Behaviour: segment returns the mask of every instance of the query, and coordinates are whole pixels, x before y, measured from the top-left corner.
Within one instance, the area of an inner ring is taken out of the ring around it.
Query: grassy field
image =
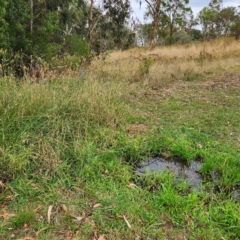
[[[212,42],[179,46],[161,47],[151,51],[147,49],[134,49],[122,52],[109,52],[92,61],[91,65],[84,68],[84,74],[75,73],[53,79],[27,79],[21,82],[8,78],[0,79],[0,239],[51,240],[96,239],[133,239],[137,240],[154,239],[172,239],[177,240],[194,239],[240,239],[240,147],[240,43],[230,39],[221,39]],[[153,156],[189,162],[196,160],[202,162],[201,175],[204,181],[200,189],[192,189],[184,178],[179,182],[171,171],[140,176],[135,173],[136,168],[140,162]]]

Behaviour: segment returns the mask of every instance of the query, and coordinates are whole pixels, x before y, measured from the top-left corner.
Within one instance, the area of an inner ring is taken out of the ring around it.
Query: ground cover
[[[240,209],[239,204],[240,170],[240,128],[239,124],[240,110],[240,50],[239,42],[226,39],[208,43],[157,48],[153,51],[138,49],[122,52],[113,52],[103,55],[84,70],[84,75],[67,76],[51,81],[36,81],[30,79],[20,82],[10,78],[0,79],[0,192],[0,239],[173,239],[240,239]],[[140,176],[134,171],[140,162],[153,156],[188,162],[199,161],[203,164],[200,173],[204,183],[200,189],[192,189],[185,179],[177,180],[171,171]]]

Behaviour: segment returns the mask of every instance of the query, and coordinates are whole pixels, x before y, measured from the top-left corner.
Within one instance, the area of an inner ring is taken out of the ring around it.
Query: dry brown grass
[[[198,59],[201,51],[203,51],[204,47],[208,58],[215,58],[215,59],[224,57],[226,55],[230,54],[235,55],[239,55],[240,47],[239,42],[233,39],[227,38],[220,39],[214,40],[207,42],[194,43],[183,45],[177,45],[157,47],[152,51],[140,48],[131,49],[127,51],[123,52],[116,51],[111,53],[110,58],[109,56],[108,61],[121,60],[128,58],[130,54],[136,58],[134,59],[141,59],[141,57],[147,57],[152,56],[152,57],[160,60],[161,59],[165,61],[170,59],[170,61],[174,59],[187,60]]]
[[[151,51],[145,49],[137,48],[122,52],[116,51],[102,57],[102,58],[94,60],[88,70],[92,77],[109,81],[142,82],[144,85],[158,88],[166,85],[173,81],[188,80],[188,77],[196,77],[200,75],[211,74],[217,74],[230,68],[239,66],[240,58],[240,46],[239,42],[232,39],[220,39],[203,43],[196,43],[185,45],[178,45],[159,47]],[[149,58],[154,59],[154,64],[150,68],[149,74],[145,75],[141,74],[140,67],[144,62],[144,60]]]
[[[230,68],[240,66],[240,42],[230,38],[224,38],[202,43],[193,43],[185,45],[178,45],[157,47],[152,51],[145,48],[136,48],[125,51],[113,51],[109,53],[103,53],[100,57],[93,60],[90,65],[80,63],[76,58],[68,59],[68,65],[63,61],[58,63],[50,64],[52,66],[38,66],[30,71],[26,71],[26,79],[31,82],[44,83],[58,79],[69,77],[80,78],[83,70],[85,72],[88,80],[93,81],[97,80],[106,81],[127,82],[125,83],[141,82],[146,86],[157,88],[165,86],[172,82],[183,80],[201,75],[217,73],[222,72]],[[148,58],[154,59],[154,63],[150,68],[149,74],[145,75],[140,72],[140,67],[144,62]],[[71,60],[75,64],[73,69],[71,65]],[[78,66],[75,65],[79,62]]]

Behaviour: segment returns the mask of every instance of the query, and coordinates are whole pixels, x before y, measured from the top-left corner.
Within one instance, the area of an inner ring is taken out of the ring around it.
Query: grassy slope
[[[160,48],[152,52],[136,49],[121,53],[115,52],[93,62],[84,78],[69,78],[42,84],[24,83],[19,85],[10,79],[0,79],[0,164],[1,188],[0,203],[1,211],[0,239],[20,239],[26,237],[40,239],[110,239],[238,239],[240,233],[239,200],[233,198],[232,191],[240,186],[239,160],[240,132],[239,121],[240,117],[239,72],[240,48],[239,43],[227,39],[202,45],[177,46]],[[198,158],[203,162],[202,175],[205,180],[204,187],[198,192],[190,189],[184,180],[177,184],[172,173],[167,172],[159,175],[139,177],[134,174],[134,167],[137,162],[153,155],[158,155],[166,157],[176,157],[185,161]],[[151,65],[148,70],[147,63]]]

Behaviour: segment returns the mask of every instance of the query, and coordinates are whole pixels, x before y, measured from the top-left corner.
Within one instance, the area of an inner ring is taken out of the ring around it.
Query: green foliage
[[[188,82],[194,81],[200,78],[201,75],[199,74],[193,74],[189,73],[191,74],[186,74],[185,78],[183,79]]]
[[[175,40],[177,43],[184,44],[190,43],[192,40],[192,39],[191,35],[190,35],[183,31],[179,31],[181,32],[178,32],[174,34]]]
[[[52,38],[56,33],[60,31],[58,14],[55,12],[43,12],[41,15],[41,19],[38,19],[38,21],[34,21],[33,30],[31,38],[32,54],[41,58],[49,62],[51,58],[55,56],[57,52],[60,48],[61,40],[61,37],[57,37],[60,41],[60,42],[56,41],[57,40]]]
[[[0,63],[2,68],[2,72],[3,76],[9,76],[13,75],[16,77],[23,77],[24,73],[23,67],[24,69],[24,64],[22,52],[17,52],[14,54],[7,50],[0,49]]]
[[[108,23],[104,26],[108,29],[103,29],[105,30],[109,29],[114,42],[116,46],[120,49],[124,49],[125,44],[125,48],[131,46],[132,38],[135,35],[129,34],[130,30],[126,27],[126,23],[130,18],[130,1],[128,0],[124,1],[120,0],[105,0],[103,1],[104,5],[104,8],[107,12],[107,17],[109,18]],[[127,37],[125,36],[128,36],[124,43],[123,39]]]
[[[229,32],[231,31],[231,26],[237,22],[239,18],[239,12],[238,14],[237,8],[233,7],[228,7],[221,9],[221,10],[217,15],[216,30],[219,36],[223,34],[227,36],[229,36]]]
[[[235,37],[236,40],[238,40],[240,36],[240,20],[236,21],[235,24],[234,22],[230,28],[231,30],[231,35]]]
[[[199,21],[202,26],[202,32],[203,36],[205,39],[209,39],[210,37],[214,37],[215,33],[214,28],[213,28],[216,17],[216,12],[212,9],[205,7],[199,13],[198,17]]]
[[[84,38],[76,34],[73,35],[70,35],[66,36],[65,41],[63,48],[64,49],[63,52],[66,52],[71,55],[75,55],[79,57],[83,57],[87,58],[89,54],[90,50],[90,48],[89,43],[82,39]]]
[[[170,45],[174,44],[176,41],[175,36],[168,36],[166,39],[166,43]]]
[[[31,210],[32,211],[26,210],[22,210],[12,221],[11,223],[14,228],[18,228],[23,227],[24,224],[30,225],[35,219],[35,213]]]
[[[25,147],[22,145],[10,148],[3,149],[5,148],[0,148],[1,152],[0,153],[0,158],[1,176],[4,181],[8,181],[13,179],[19,172],[24,171],[26,167],[30,160],[32,153],[30,149]],[[3,128],[7,127],[2,124],[1,125],[5,127]]]
[[[160,25],[162,29],[167,29],[168,33],[167,38],[167,44],[171,44],[175,43],[175,39],[174,34],[182,27],[187,25],[188,18],[192,18],[192,12],[191,8],[186,6],[190,3],[189,2],[188,0],[165,0],[167,1],[162,1],[162,6],[160,10],[159,17]]]
[[[193,41],[197,40],[198,41],[202,39],[202,34],[201,30],[195,29],[191,29],[190,33],[190,37],[191,36]]]
[[[204,39],[209,40],[209,39],[218,37],[224,35],[229,36],[230,31],[232,31],[231,27],[235,25],[239,18],[239,13],[236,7],[229,7],[223,8],[222,5],[222,1],[220,0],[214,0],[210,2],[209,6],[202,9],[199,13],[198,18],[199,22],[202,26],[202,34],[204,38]]]
[[[150,58],[145,58],[143,62],[143,64],[141,64],[139,68],[140,72],[142,75],[146,75],[149,74],[150,67],[154,64],[154,58],[153,60],[150,56]]]
[[[26,1],[9,0],[8,3],[6,10],[6,15],[5,19],[8,25],[7,32],[5,33],[8,39],[8,41],[7,50],[14,54],[21,51],[25,53],[26,54],[31,53],[31,41],[29,28],[30,24],[31,17],[29,9],[29,3]]]
[[[201,66],[202,68],[206,57],[206,49],[205,44],[202,51],[200,51],[199,58]]]
[[[7,42],[5,41],[7,40],[6,38],[5,31],[6,33],[7,24],[5,20],[5,18],[7,2],[6,0],[0,0],[0,49],[4,47],[6,47]],[[1,58],[0,56],[0,60],[1,62]]]
[[[78,10],[82,7],[86,8],[86,4],[82,2],[61,1],[57,4],[52,1],[46,4],[42,0],[35,3],[31,10],[30,1],[22,1],[10,0],[7,5],[2,2],[3,5],[1,9],[0,20],[2,22],[1,27],[5,29],[3,36],[9,40],[5,46],[3,38],[1,42],[3,48],[0,61],[3,63],[3,75],[11,73],[17,77],[23,77],[24,73],[26,70],[35,68],[35,63],[32,59],[40,58],[43,59],[37,63],[46,61],[49,62],[56,56],[59,51],[69,51],[71,55],[75,54],[78,56],[87,56],[89,51],[88,45],[84,40],[80,41],[81,37],[72,34],[77,32],[77,29],[82,28],[82,24],[86,24],[86,18],[84,21],[83,10]],[[74,21],[79,21],[77,26]],[[68,16],[63,17],[66,12]]]

